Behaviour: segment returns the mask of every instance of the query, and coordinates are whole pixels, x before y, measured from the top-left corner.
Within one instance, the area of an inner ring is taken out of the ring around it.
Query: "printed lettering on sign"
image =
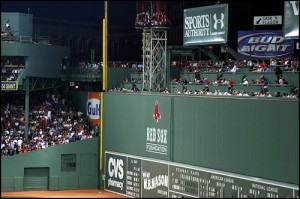
[[[288,40],[283,37],[283,32],[280,30],[275,30],[271,31],[238,31],[238,51],[244,59],[269,59],[274,57],[283,58],[290,58],[292,55],[292,41]]]
[[[290,5],[291,4],[293,11],[294,15],[297,16],[299,15],[299,1],[289,1]]]
[[[106,172],[107,176],[106,187],[111,190],[120,192],[125,193],[126,193],[126,160],[123,158],[119,156],[109,156],[111,157],[106,157],[108,158],[106,162],[107,167],[107,171]]]
[[[118,179],[123,179],[124,175],[124,173],[123,168],[124,164],[122,159],[110,158],[109,157],[108,168],[109,176],[111,177],[120,178]]]
[[[226,43],[227,39],[228,17],[228,4],[220,4],[213,6],[202,6],[204,7],[185,9],[184,11],[184,15],[183,38],[183,45],[200,45],[211,44]]]
[[[152,127],[153,128],[147,127],[146,132],[146,151],[154,153],[157,153],[166,155],[167,153],[167,133],[168,133],[167,129],[156,128]],[[162,118],[160,111],[159,113],[159,105],[158,100],[156,100],[154,106],[153,117],[156,123],[157,123],[160,121],[158,120]]]
[[[98,125],[99,124],[100,114],[100,96],[98,92],[89,92],[88,94],[86,106],[86,113],[87,115],[93,123],[94,125]]]

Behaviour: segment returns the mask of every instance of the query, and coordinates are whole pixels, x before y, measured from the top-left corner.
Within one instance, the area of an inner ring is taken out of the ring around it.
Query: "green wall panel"
[[[87,106],[86,108],[87,101],[87,97],[89,92],[79,91],[75,91],[71,92],[72,94],[72,100],[75,105],[76,105],[77,109],[81,111],[83,114],[87,115]]]
[[[299,165],[298,161],[299,149],[298,133],[299,131],[299,118],[298,113],[299,101],[263,100],[225,98],[201,97],[178,97],[174,99],[174,161],[199,166],[242,174],[246,175],[291,183],[295,183],[298,181]]]
[[[97,165],[98,163],[98,154],[94,153],[96,154],[80,154],[80,175],[83,176],[91,176],[95,175],[96,172],[97,174],[97,167],[90,167],[90,165]]]
[[[247,71],[249,72],[231,73],[223,73],[223,78],[227,79],[232,78],[234,79],[236,85],[242,83],[243,76],[247,76],[248,80],[256,80],[254,81],[261,79],[261,76],[265,76],[269,80],[271,84],[275,84],[275,73],[273,72],[268,73],[264,72],[255,72]],[[299,72],[285,71],[283,71],[283,76],[287,81],[290,84],[295,86],[299,86]],[[201,79],[204,78],[208,78],[211,83],[213,83],[216,79],[217,81],[217,74],[215,71],[214,73],[210,72],[204,72],[202,73],[201,74]],[[189,82],[193,82],[195,75],[194,73],[188,73],[180,72],[180,77],[184,78]]]
[[[98,186],[98,176],[96,175],[92,175],[94,176],[80,176],[79,179],[79,189],[96,189]]]
[[[293,71],[283,71],[283,76],[289,83],[289,84],[299,87],[299,71],[291,72]]]
[[[108,90],[115,87],[117,88],[121,87],[121,84],[122,80],[126,78],[127,76],[129,79],[134,70],[133,68],[116,68],[108,67],[107,72],[107,90]]]
[[[169,68],[170,72],[170,77],[168,78],[171,78],[167,80],[171,81],[170,80],[175,78],[178,79],[180,78],[180,73],[182,70],[182,68],[178,67],[171,67]]]
[[[132,83],[123,83],[119,84],[122,85],[120,86],[128,90],[129,89],[133,89],[133,85],[135,84]],[[139,88],[137,89],[142,90],[142,83],[135,83],[136,88]]]
[[[191,91],[193,92],[196,90],[201,91],[205,88],[203,84],[170,84],[170,90],[173,94],[174,93],[174,89],[178,89],[182,94],[184,87],[185,87]],[[242,92],[244,91],[248,93],[251,92],[261,92],[261,89],[262,85],[248,85],[248,86],[237,84],[233,87],[233,91],[238,91]],[[291,92],[292,87],[288,85],[283,86],[275,85],[269,85],[268,87],[268,91],[273,97],[275,96],[275,92],[279,92],[282,94]],[[226,84],[222,85],[210,85],[209,87],[209,91],[213,92],[211,91],[219,90],[222,92],[228,92],[228,85],[224,85]]]
[[[79,181],[78,176],[65,176],[63,177],[59,177],[59,189],[64,190],[79,189]]]
[[[14,180],[14,185],[15,191],[23,191],[24,189],[23,183],[24,179],[23,177],[15,177]]]
[[[22,190],[23,186],[24,168],[34,168],[49,167],[49,189],[54,190],[69,189],[79,187],[81,177],[88,176],[95,179],[89,182],[85,181],[85,188],[94,188],[98,178],[98,170],[99,166],[98,162],[99,152],[99,137],[92,138],[63,145],[58,145],[54,147],[50,147],[43,150],[28,152],[23,154],[6,157],[1,159],[1,188],[7,191],[15,191],[15,189]],[[61,172],[61,154],[76,154],[76,172]],[[66,179],[78,179],[75,181],[69,181]],[[13,181],[13,190],[10,188]]]
[[[1,24],[4,24],[9,18],[11,25],[11,31],[16,33],[17,38],[19,39],[19,36],[28,36],[32,37],[33,24],[32,19],[33,21],[33,16],[34,15],[25,13],[9,12],[1,12]],[[4,28],[3,29],[4,31]],[[1,30],[2,32],[2,29]]]
[[[103,136],[104,150],[107,149],[119,152],[122,152],[161,159],[168,160],[170,159],[170,130],[171,108],[171,98],[159,95],[140,95],[116,93],[106,93],[104,96],[104,102],[105,106],[104,111],[104,134]],[[161,119],[156,122],[153,117],[154,109],[156,100],[158,103],[159,111],[161,115]],[[155,129],[157,135],[163,135],[163,142],[158,136],[147,139],[147,127],[152,136]],[[156,146],[161,148],[157,151],[153,148]]]
[[[229,172],[293,184],[298,184],[299,164],[299,100],[272,98],[262,98],[217,96],[158,95],[113,93],[104,93],[104,151],[106,150],[160,159]],[[147,143],[146,127],[152,127],[164,129],[168,129],[168,156],[149,152],[144,148]],[[159,103],[159,110],[162,116],[157,124],[153,119],[154,104],[157,99]]]
[[[11,177],[1,177],[1,190],[5,191],[9,191],[14,189],[14,179]]]
[[[23,56],[27,58],[24,76],[25,79],[27,75],[33,77],[57,78],[60,76],[62,59],[64,57],[70,57],[70,48],[65,46],[45,45],[38,45],[27,43],[13,43],[1,42],[1,56]]]
[[[49,190],[59,190],[59,177],[57,176],[53,176],[49,177]]]

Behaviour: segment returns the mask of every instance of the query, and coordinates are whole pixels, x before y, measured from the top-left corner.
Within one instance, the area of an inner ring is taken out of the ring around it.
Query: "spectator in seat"
[[[283,73],[280,67],[281,66],[276,65],[278,66],[274,66],[276,67],[273,69],[275,73],[276,79],[275,80],[278,85],[279,81],[279,80]]]
[[[232,94],[233,92],[233,88],[235,83],[233,79],[234,78],[230,78],[228,84],[228,93]]]
[[[267,65],[265,71],[263,72],[272,72],[272,71],[269,65]]]

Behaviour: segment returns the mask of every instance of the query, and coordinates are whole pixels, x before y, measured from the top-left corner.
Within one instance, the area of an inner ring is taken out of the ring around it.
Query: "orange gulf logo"
[[[153,117],[156,122],[157,124],[158,122],[158,120],[161,119],[161,115],[159,111],[158,101],[156,100],[154,107],[154,110]]]
[[[86,106],[86,113],[87,115],[90,119],[94,125],[98,125],[99,124],[100,114],[100,93],[98,92],[89,92],[88,94]]]

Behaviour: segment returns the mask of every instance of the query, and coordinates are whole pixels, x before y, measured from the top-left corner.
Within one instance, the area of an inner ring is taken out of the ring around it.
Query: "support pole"
[[[99,174],[100,182],[100,189],[104,189],[104,183],[102,178],[103,170],[103,127],[104,107],[104,93],[107,89],[107,31],[107,1],[104,1],[104,14],[105,18],[103,20],[103,32],[102,39],[103,37],[102,45],[103,43],[102,54],[103,58],[102,59],[103,66],[102,67],[102,92],[99,94],[101,95],[100,100],[101,107],[100,116],[100,153],[99,151],[100,158],[99,162],[100,170],[100,176]]]
[[[29,77],[26,77],[25,84],[25,140],[28,141],[29,125],[29,94],[30,96],[29,91]]]

